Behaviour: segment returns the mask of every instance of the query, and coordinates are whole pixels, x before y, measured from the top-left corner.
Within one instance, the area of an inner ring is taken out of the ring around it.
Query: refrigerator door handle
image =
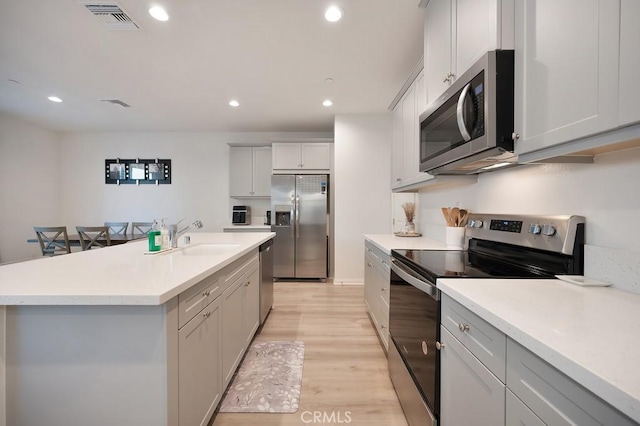
[[[291,208],[290,213],[290,222],[291,234],[292,238],[296,238],[296,218],[295,213],[296,215],[295,202],[295,195],[291,193],[290,198],[290,204]]]
[[[299,229],[300,225],[299,220],[299,205],[300,197],[296,194],[295,201],[295,237],[299,239]]]

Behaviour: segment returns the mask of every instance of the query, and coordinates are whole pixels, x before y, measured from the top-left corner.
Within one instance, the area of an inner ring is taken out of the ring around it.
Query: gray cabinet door
[[[226,389],[243,355],[246,342],[244,335],[244,311],[243,307],[245,294],[243,280],[239,279],[222,293],[222,341],[222,355],[223,387]]]
[[[441,352],[441,382],[440,425],[445,426],[467,425],[482,426],[505,425],[505,386],[445,328],[441,326],[441,342],[445,345]]]
[[[507,388],[506,395],[506,425],[521,426],[545,426],[545,424],[521,401]]]
[[[200,425],[207,424],[221,398],[222,389],[221,370],[221,299],[217,298],[196,315],[178,332],[179,344],[179,425]]]
[[[592,426],[606,425],[627,426],[638,425],[583,387],[511,339],[507,339],[507,387],[546,424],[553,425],[569,425]]]

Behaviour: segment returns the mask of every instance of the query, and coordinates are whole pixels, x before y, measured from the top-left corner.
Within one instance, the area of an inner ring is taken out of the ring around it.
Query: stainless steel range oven
[[[552,278],[559,274],[583,275],[584,218],[579,216],[534,216],[487,214],[471,214],[466,230],[467,251],[392,250],[392,258],[390,291],[389,332],[391,340],[389,347],[389,370],[392,381],[408,422],[411,426],[436,425],[439,417],[440,367],[440,292],[437,287],[437,278]]]

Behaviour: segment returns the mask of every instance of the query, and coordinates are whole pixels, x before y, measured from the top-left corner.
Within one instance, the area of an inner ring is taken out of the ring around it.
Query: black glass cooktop
[[[464,278],[489,278],[493,277],[512,278],[546,278],[553,277],[557,274],[570,274],[574,269],[573,259],[569,256],[560,256],[531,249],[472,241],[469,251],[399,250],[392,250],[392,256],[406,265],[425,278],[434,283],[437,278],[459,277]]]

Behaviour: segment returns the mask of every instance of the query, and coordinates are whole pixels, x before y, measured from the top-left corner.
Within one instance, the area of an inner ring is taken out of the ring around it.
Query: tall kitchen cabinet
[[[331,167],[331,144],[327,143],[279,143],[273,142],[272,147],[273,152],[272,159],[272,167],[273,171],[284,170],[290,171],[329,170]]]
[[[490,49],[513,49],[513,14],[514,0],[430,0],[426,8],[424,52],[427,104],[435,100],[462,74],[478,59]]]
[[[636,86],[639,44],[637,30],[638,5],[635,1],[624,2],[625,10],[631,12],[635,9],[636,15],[622,18],[624,33],[620,33],[620,0],[611,0],[524,0],[516,2],[515,13],[516,26],[515,39],[515,132],[519,135],[515,147],[516,153],[521,155],[608,130],[618,126],[618,94],[620,69],[620,81],[631,81],[628,86],[620,86],[620,107],[633,106],[629,111],[621,114],[622,122],[634,121],[633,114],[640,115],[633,89],[638,94]],[[630,64],[623,70],[619,68],[620,53]],[[626,51],[620,51],[621,43]]]
[[[229,172],[230,182],[230,197],[237,198],[266,197],[270,197],[271,193],[270,176],[271,176],[272,150],[271,146],[230,146],[230,167]]]

